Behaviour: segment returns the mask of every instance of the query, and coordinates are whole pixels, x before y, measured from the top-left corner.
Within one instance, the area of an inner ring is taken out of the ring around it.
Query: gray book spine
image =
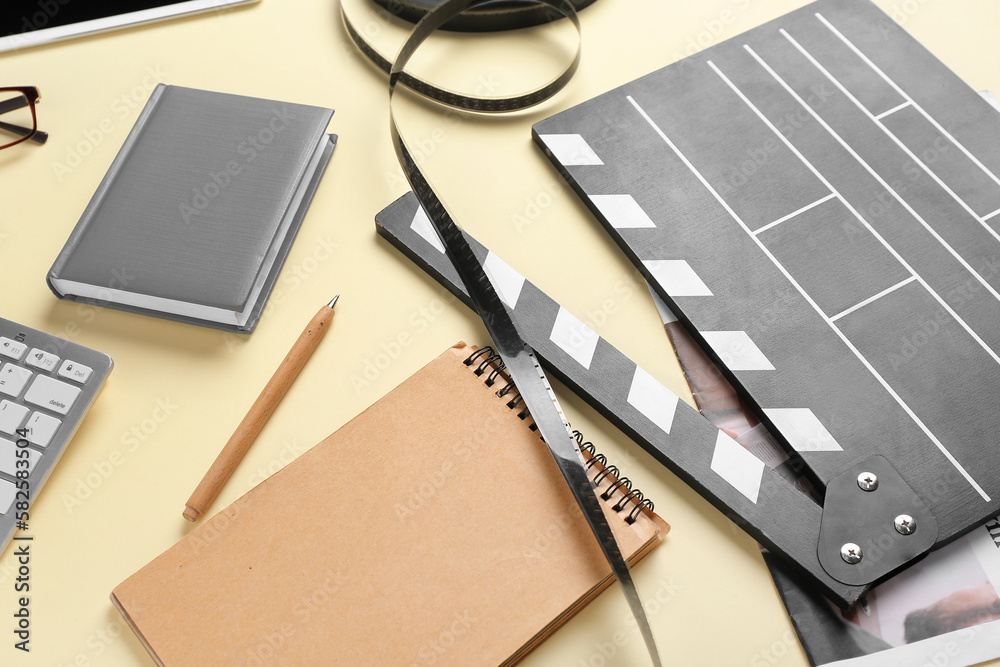
[[[104,198],[116,179],[132,148],[138,140],[155,111],[166,87],[165,83],[160,83],[155,88],[133,127],[93,196],[46,276],[46,281],[51,291],[59,298],[71,298],[60,292],[53,282],[62,270],[69,257],[73,253]]]

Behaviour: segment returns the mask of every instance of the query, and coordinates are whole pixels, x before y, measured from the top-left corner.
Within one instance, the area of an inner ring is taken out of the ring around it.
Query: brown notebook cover
[[[461,343],[445,352],[332,435],[195,530],[112,591],[112,600],[159,665],[206,665],[501,665],[515,662],[613,581],[603,556],[549,452],[529,423],[505,405],[517,392],[496,396],[503,379],[488,388],[473,366],[463,363],[476,349]],[[618,513],[612,510],[623,495],[617,491],[604,508],[623,553],[634,563],[662,540],[669,527],[647,509],[633,512],[634,500]],[[604,474],[598,489],[605,491],[616,478]],[[591,479],[602,473],[601,462],[594,462]]]

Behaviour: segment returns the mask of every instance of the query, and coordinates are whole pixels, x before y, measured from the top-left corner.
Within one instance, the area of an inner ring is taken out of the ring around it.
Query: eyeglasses
[[[35,106],[40,100],[40,95],[37,87],[0,87],[0,149],[8,148],[28,140],[38,144],[44,144],[48,137],[47,133],[37,130],[37,123]]]

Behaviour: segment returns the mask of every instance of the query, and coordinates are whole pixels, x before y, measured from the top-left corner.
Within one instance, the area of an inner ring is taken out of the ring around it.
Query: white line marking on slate
[[[643,263],[658,283],[670,297],[701,296],[713,296],[711,291],[686,260],[643,260]]]
[[[773,227],[799,215],[835,197],[836,195],[832,193],[824,197],[793,212],[760,228],[753,232],[755,236]]]
[[[679,158],[732,217],[757,244],[760,249],[772,262],[792,285],[826,322],[876,379],[939,449],[942,453],[980,494],[988,503],[991,499],[980,486],[917,416],[838,327],[830,320],[809,295],[759,239],[755,237],[746,224],[725,201],[697,169],[635,101],[631,96],[626,96],[629,101]],[[708,63],[773,131],[832,191],[836,192],[829,183],[745,96],[710,60]],[[849,203],[838,193],[838,199],[878,238],[882,240]],[[748,46],[744,45],[746,49],[756,56]]]
[[[879,293],[868,298],[830,318],[830,322],[834,322],[843,317],[867,305],[892,292],[907,284],[916,280],[916,276],[913,276],[900,282],[895,285],[888,288]]]
[[[556,159],[564,166],[598,166],[604,164],[582,136],[578,134],[548,134],[539,136],[545,144],[552,152]]]
[[[525,278],[491,251],[489,251],[484,265],[484,269],[503,302],[513,310],[516,306]]]
[[[881,129],[912,160],[918,165],[974,219],[996,240],[1000,243],[1000,235],[983,220],[976,212],[915,154],[866,108],[850,92],[803,47],[785,30],[781,28],[780,33],[798,50],[850,100]],[[982,283],[991,289],[976,271],[972,271]],[[994,292],[995,297],[1000,301],[1000,294]],[[967,267],[971,271],[971,267]]]
[[[605,195],[591,195],[590,198],[595,205],[612,226],[617,229],[630,228],[654,228],[655,224],[630,194],[607,194]]]
[[[912,105],[948,139],[955,145],[995,182],[1000,186],[1000,179],[994,174],[963,145],[944,128],[878,67],[856,46],[825,18],[821,14],[815,13],[817,18],[852,50],[870,67],[905,99],[911,102]]]
[[[734,371],[755,370],[774,370],[773,365],[745,331],[699,331],[706,341],[719,357],[725,366]]]
[[[417,234],[423,238],[442,254],[445,254],[445,249],[441,240],[436,230],[432,225],[427,215],[422,206],[418,207],[410,226]]]
[[[895,112],[907,107],[911,105],[911,101],[907,100],[895,107],[879,114],[874,118],[880,120],[889,115]]]
[[[715,472],[752,502],[757,503],[764,467],[764,463],[758,459],[730,437],[720,430],[718,434],[710,467]]]
[[[642,368],[637,366],[630,387],[627,402],[634,407],[663,431],[669,434],[679,398]]]
[[[664,325],[678,321],[678,318],[662,299],[654,290],[652,286],[648,281],[644,281],[646,284],[660,318]]]
[[[554,343],[584,367],[589,369],[599,339],[599,335],[564,308],[560,307],[549,338]]]
[[[765,408],[764,413],[768,416],[797,452],[809,451],[842,451],[842,448],[825,427],[810,408]]]
[[[831,127],[762,59],[747,44],[743,48],[748,51],[766,71],[820,123],[883,187],[886,191],[893,195],[916,220],[973,275],[1000,301],[1000,295],[949,245],[909,205],[906,201],[851,148],[835,130]],[[995,361],[1000,365],[1000,358],[966,322],[954,310],[903,258],[891,245],[886,242],[856,210],[850,207],[857,217],[911,274],[916,276],[920,283],[938,302]],[[841,201],[847,201],[841,196]]]
[[[983,217],[983,221],[988,220],[998,215],[1000,215],[1000,209],[997,210],[992,212],[984,216]]]

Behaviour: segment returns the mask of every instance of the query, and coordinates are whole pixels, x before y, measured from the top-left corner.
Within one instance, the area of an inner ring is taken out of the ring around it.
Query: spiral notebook
[[[610,570],[568,488],[492,350],[459,344],[443,353],[342,428],[212,518],[116,588],[111,599],[159,665],[242,664],[512,665],[614,581]],[[638,490],[578,435],[582,451],[622,552],[633,564],[658,544],[669,529]]]

